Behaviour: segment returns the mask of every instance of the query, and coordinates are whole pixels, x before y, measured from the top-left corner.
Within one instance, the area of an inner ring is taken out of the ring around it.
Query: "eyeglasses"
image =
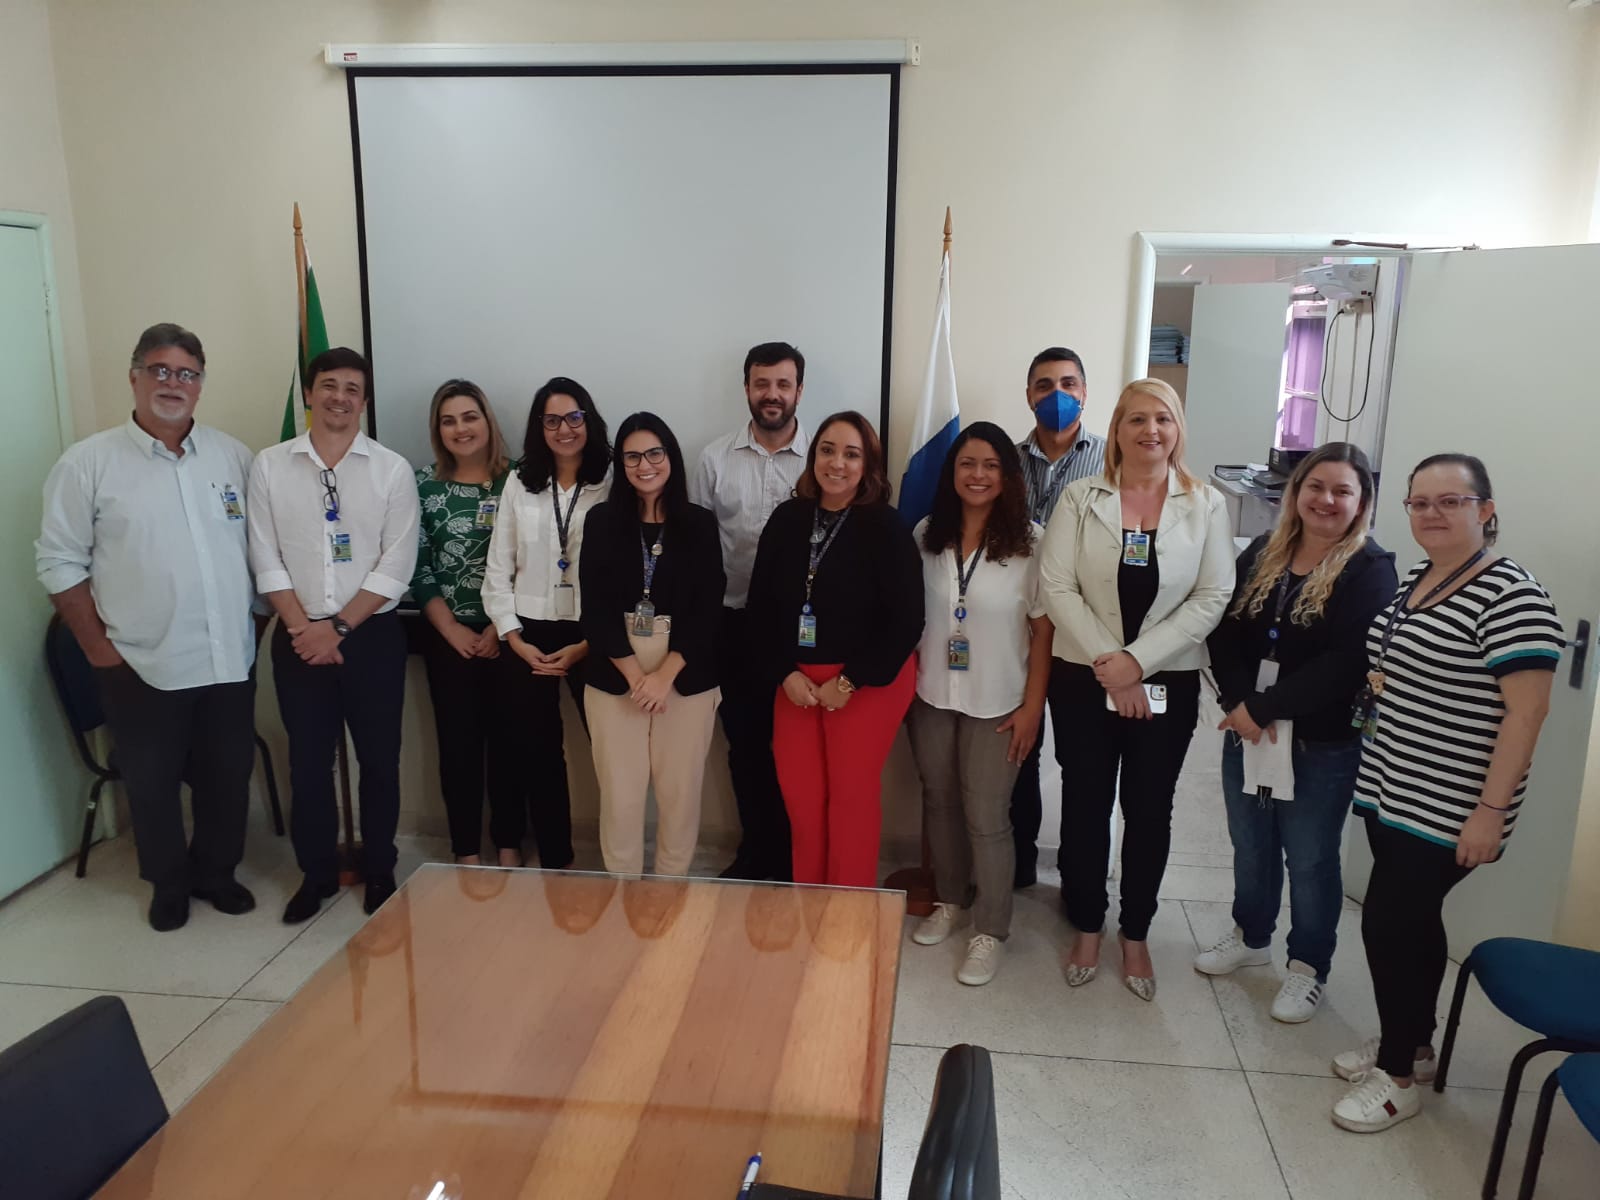
[[[1436,509],[1442,514],[1447,515],[1454,514],[1466,504],[1480,502],[1485,498],[1474,495],[1446,494],[1433,499],[1419,497],[1403,499],[1402,504],[1411,516],[1424,516]]]
[[[584,425],[586,417],[585,411],[579,409],[563,414],[542,414],[541,421],[544,429],[548,431],[554,431],[559,430],[563,422],[571,428],[576,429]]]
[[[192,386],[202,381],[206,372],[202,370],[197,371],[186,368],[173,368],[166,364],[145,364],[134,369],[144,372],[156,381],[164,383],[174,379],[181,386]]]
[[[319,480],[326,490],[323,499],[326,520],[330,522],[338,521],[340,508],[336,477],[334,470],[325,468],[320,472]]]
[[[625,451],[620,455],[625,468],[636,468],[643,462],[647,462],[652,465],[658,465],[666,459],[667,452],[664,446],[658,445],[643,451]]]

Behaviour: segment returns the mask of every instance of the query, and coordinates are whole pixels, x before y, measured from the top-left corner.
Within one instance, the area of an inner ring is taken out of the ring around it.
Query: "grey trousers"
[[[1015,855],[1010,818],[1011,793],[1020,765],[1005,761],[1011,737],[996,731],[1004,718],[978,718],[931,706],[919,698],[913,699],[908,716],[908,736],[923,784],[927,831],[940,901],[972,908],[975,931],[1003,940],[1008,936],[1012,913]]]

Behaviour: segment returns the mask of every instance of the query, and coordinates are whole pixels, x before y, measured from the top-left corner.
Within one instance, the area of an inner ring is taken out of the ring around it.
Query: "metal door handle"
[[[1587,619],[1580,619],[1577,623],[1574,639],[1565,644],[1573,650],[1573,655],[1569,673],[1569,686],[1575,689],[1581,689],[1583,685],[1588,652],[1590,644],[1593,640],[1591,622]]]

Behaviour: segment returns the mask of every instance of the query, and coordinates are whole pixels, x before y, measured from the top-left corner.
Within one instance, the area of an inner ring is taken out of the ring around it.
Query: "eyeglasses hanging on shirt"
[[[319,480],[325,490],[323,500],[326,522],[336,524],[340,519],[340,501],[335,472],[330,468],[323,468],[319,475]],[[349,533],[330,529],[328,536],[330,551],[330,561],[335,564],[348,563],[354,561]]]
[[[842,528],[850,512],[848,507],[842,510],[830,521],[824,517],[824,511],[819,504],[814,514],[809,549],[809,562],[805,585],[805,594],[799,619],[797,645],[802,648],[815,648],[817,641],[817,622],[812,610],[811,599],[814,581],[823,558]]]
[[[948,640],[947,655],[947,667],[953,671],[966,671],[970,669],[970,643],[964,631],[964,622],[967,616],[966,599],[977,566],[983,555],[983,546],[979,544],[964,567],[961,559],[959,545],[951,547],[951,552],[955,561],[958,596],[954,612],[956,630]]]
[[[636,636],[647,637],[653,636],[656,612],[651,596],[654,574],[663,549],[664,526],[652,544],[646,545],[643,529],[641,527],[640,535],[643,575],[642,597],[633,610],[633,632]]]
[[[554,590],[554,608],[557,619],[576,619],[577,613],[574,586],[569,582],[568,572],[571,565],[568,550],[572,518],[584,484],[575,484],[569,501],[563,514],[558,485],[552,482],[551,495],[559,548],[557,566],[561,577]],[[566,416],[583,416],[581,410]],[[551,419],[547,414],[546,421]]]

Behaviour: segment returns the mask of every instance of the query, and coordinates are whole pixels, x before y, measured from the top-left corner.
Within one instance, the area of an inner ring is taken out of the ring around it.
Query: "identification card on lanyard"
[[[810,539],[808,569],[805,582],[805,594],[798,622],[797,637],[797,647],[805,649],[814,649],[817,644],[817,621],[810,602],[815,578],[823,558],[842,528],[850,512],[848,507],[839,511],[831,527],[825,525],[821,515],[822,511],[820,503],[813,516],[813,527]]]
[[[1150,535],[1136,528],[1133,530],[1124,532],[1122,563],[1129,566],[1146,567],[1150,561]]]
[[[953,671],[969,671],[971,664],[971,654],[970,641],[965,633],[964,622],[967,616],[966,598],[978,564],[982,557],[983,547],[979,545],[964,565],[961,559],[959,546],[951,548],[956,562],[957,601],[953,613],[957,628],[947,642],[947,668]]]
[[[632,615],[632,629],[635,636],[648,637],[653,636],[656,608],[651,598],[651,590],[658,560],[663,551],[663,539],[659,532],[653,544],[646,546],[641,528],[640,539],[643,573],[643,591],[641,599],[634,607]]]
[[[577,607],[575,595],[576,589],[571,583],[560,583],[554,586],[554,612],[557,619],[577,619]]]
[[[343,532],[333,532],[328,535],[329,539],[331,555],[331,561],[336,564],[353,562],[353,558],[350,534]]]
[[[479,501],[474,522],[474,527],[481,530],[494,528],[498,505],[497,498],[490,497]]]
[[[232,484],[224,484],[221,490],[221,500],[226,518],[231,521],[243,520],[245,515],[237,492]]]

